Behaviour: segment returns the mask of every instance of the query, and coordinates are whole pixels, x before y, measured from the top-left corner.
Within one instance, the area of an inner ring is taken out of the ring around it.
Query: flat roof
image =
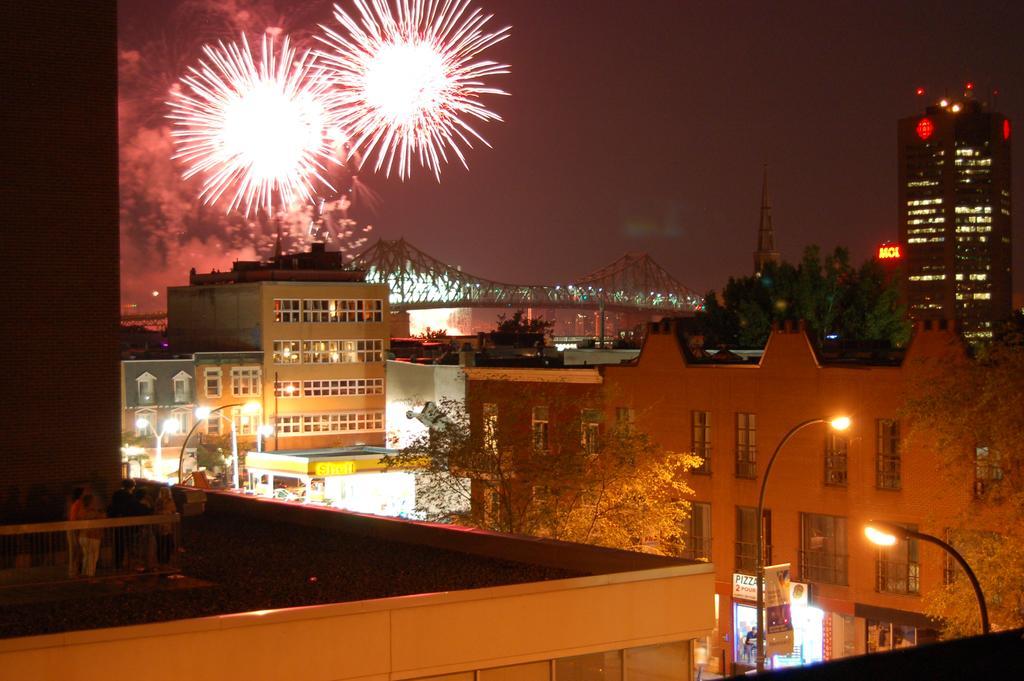
[[[0,588],[0,638],[16,637],[238,613],[481,588],[685,565],[701,572],[713,569],[709,564],[619,550],[496,533],[469,528],[379,517],[292,503],[258,499],[225,492],[208,493],[205,514],[182,518],[182,553],[177,554],[184,579],[148,578],[156,587],[148,588],[130,576],[104,578],[102,588],[82,579],[63,589],[48,585],[27,594]]]

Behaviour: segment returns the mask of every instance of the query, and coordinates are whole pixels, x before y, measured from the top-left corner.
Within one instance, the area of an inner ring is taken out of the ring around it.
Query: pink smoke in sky
[[[124,313],[158,312],[166,309],[166,287],[187,284],[189,271],[230,270],[233,261],[265,259],[274,253],[276,229],[269,221],[225,213],[221,206],[204,206],[198,198],[198,180],[184,181],[181,168],[174,160],[166,102],[184,69],[200,57],[203,44],[223,39],[234,40],[244,31],[251,36],[288,34],[297,46],[311,44],[310,31],[330,13],[331,2],[255,0],[182,0],[178,2],[119,2],[119,90],[121,299]],[[282,245],[285,250],[305,249],[311,239],[308,228],[312,207],[305,206],[285,214],[282,220]],[[345,226],[330,236],[349,249],[364,242],[366,226],[357,204],[355,217],[362,227]],[[347,177],[353,196],[372,196],[372,190]],[[340,197],[325,197],[338,203]]]

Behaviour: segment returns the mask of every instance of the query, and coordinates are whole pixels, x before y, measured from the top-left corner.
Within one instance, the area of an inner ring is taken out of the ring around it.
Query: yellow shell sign
[[[321,477],[343,475],[348,475],[356,472],[356,465],[354,461],[341,461],[339,462],[320,462],[315,464],[313,472],[315,476]]]

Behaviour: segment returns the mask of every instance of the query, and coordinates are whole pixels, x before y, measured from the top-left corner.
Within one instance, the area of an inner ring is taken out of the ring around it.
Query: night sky
[[[515,283],[562,283],[607,264],[627,251],[647,251],[681,282],[700,292],[721,287],[729,275],[750,273],[757,229],[763,164],[767,162],[777,244],[786,259],[796,260],[807,244],[849,247],[856,262],[865,259],[879,242],[896,238],[896,120],[947,94],[955,97],[971,79],[980,98],[998,88],[997,108],[1024,131],[1024,2],[720,2],[565,0],[475,0],[494,17],[493,26],[512,25],[512,37],[487,55],[510,64],[513,73],[490,81],[512,94],[489,102],[506,120],[479,128],[494,148],[478,147],[468,153],[469,171],[456,164],[443,169],[440,184],[417,168],[410,182],[362,174],[383,201],[372,221],[374,237],[405,238],[437,258],[484,277]],[[181,14],[212,7],[229,19],[203,35],[234,31],[272,21],[293,31],[332,21],[329,2],[215,2],[125,2],[121,14],[121,50],[161,55],[160,76],[144,79],[157,93],[149,103],[122,94],[122,160],[132,158],[134,172],[156,178],[140,184],[165,188],[176,183],[171,166],[139,161],[140,147],[160,155],[159,82],[198,58],[198,37]],[[144,290],[185,282],[189,262],[203,269],[228,267],[232,258],[265,251],[246,243],[244,229],[225,241],[209,214],[180,226],[184,205],[170,211],[164,228],[149,233],[152,218],[139,215],[132,201],[122,213],[124,302],[145,301]],[[1024,175],[1021,143],[1015,143],[1015,291],[1024,291],[1024,244],[1020,230]],[[919,85],[929,90],[925,99],[913,95]]]

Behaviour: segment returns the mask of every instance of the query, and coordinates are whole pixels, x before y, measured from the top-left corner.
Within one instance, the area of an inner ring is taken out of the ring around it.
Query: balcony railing
[[[825,484],[835,486],[845,486],[847,483],[847,456],[844,454],[827,454],[825,458]]]
[[[749,574],[754,574],[756,571],[756,542],[735,542],[735,568],[737,572]],[[772,545],[765,545],[764,549],[765,553],[765,565],[772,564]]]
[[[878,454],[876,461],[876,478],[878,489],[897,490],[901,488],[901,460],[900,456]]]
[[[692,560],[710,560],[711,556],[711,538],[689,536],[685,538],[685,544],[682,553],[682,557]]]
[[[848,556],[844,554],[825,553],[817,551],[799,551],[800,574],[803,581],[826,583],[840,585],[848,585]]]
[[[899,562],[883,560],[876,560],[876,591],[881,592],[903,594],[918,594],[920,587],[920,564],[915,562]]]
[[[757,473],[756,454],[754,448],[751,447],[745,450],[740,448],[737,452],[735,474],[737,478],[750,479],[757,479]]]
[[[89,575],[84,573],[81,537],[87,533],[99,539],[95,571],[96,577],[143,572],[178,572],[178,548],[181,544],[180,518],[178,514],[15,525],[0,525],[0,587],[16,586],[61,581]]]

